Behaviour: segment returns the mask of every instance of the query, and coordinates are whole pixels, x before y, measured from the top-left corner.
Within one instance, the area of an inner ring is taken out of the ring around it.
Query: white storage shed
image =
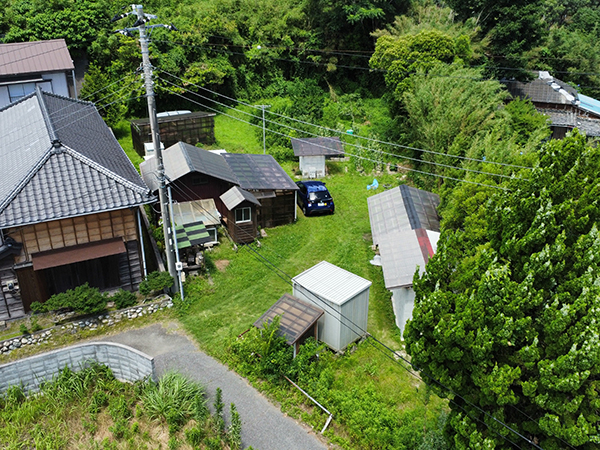
[[[339,137],[317,137],[315,138],[291,138],[291,140],[295,156],[299,157],[299,168],[302,172],[303,178],[319,178],[324,177],[327,173],[325,158],[333,156],[343,156],[344,154],[342,143]]]
[[[318,339],[326,344],[335,351],[342,351],[351,343],[356,341],[366,333],[368,317],[369,289],[372,283],[365,279],[326,261],[322,261],[314,266],[293,278],[293,295],[300,299],[310,302],[325,312],[318,322]]]

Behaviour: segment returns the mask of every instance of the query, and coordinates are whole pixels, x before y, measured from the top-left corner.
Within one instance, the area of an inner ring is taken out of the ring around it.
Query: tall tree
[[[513,448],[509,441],[517,443],[520,448],[532,448],[506,427],[503,423],[546,450],[567,448],[594,449],[600,444],[599,422],[600,358],[600,234],[597,223],[600,218],[600,149],[588,147],[584,136],[575,132],[562,141],[550,141],[540,152],[539,164],[511,182],[509,191],[497,193],[485,206],[485,220],[477,221],[476,227],[445,231],[439,241],[437,253],[428,264],[426,274],[415,282],[416,299],[413,317],[405,333],[407,348],[415,365],[450,389],[455,395],[435,384],[433,388],[442,395],[453,397],[446,432],[457,448]]]

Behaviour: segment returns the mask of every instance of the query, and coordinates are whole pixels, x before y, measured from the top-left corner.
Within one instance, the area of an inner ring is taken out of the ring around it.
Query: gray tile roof
[[[379,245],[382,236],[391,232],[411,230],[422,228],[433,231],[439,231],[439,219],[436,211],[440,201],[439,197],[435,194],[404,185],[397,187],[372,196],[367,199],[373,240],[374,245]]]
[[[222,155],[225,160],[239,181],[240,188],[251,190],[298,190],[297,186],[289,176],[271,155],[249,154],[240,154],[226,153]]]
[[[518,97],[523,99],[528,98],[534,103],[569,104],[574,104],[577,97],[577,90],[571,86],[553,77],[546,72],[536,72],[537,78],[528,82],[524,82],[513,80],[502,80],[512,97]]]
[[[64,39],[58,39],[54,40],[4,44],[0,44],[0,76],[13,76],[34,73],[38,73],[73,70],[74,66]]]
[[[260,206],[259,201],[249,192],[236,186],[234,186],[226,192],[219,197],[223,202],[227,208],[230,211],[243,202],[248,201],[257,205]]]
[[[130,207],[150,202],[154,199],[114,137],[92,104],[68,99],[39,90],[20,101],[0,110],[0,132],[5,138],[0,144],[0,159],[5,162],[3,175],[0,181],[0,227],[16,226]]]
[[[238,180],[233,172],[222,156],[183,142],[178,142],[162,152],[166,176],[169,180],[174,181],[189,173],[196,172],[211,176],[235,184],[239,184]],[[140,170],[144,179],[153,192],[159,188],[156,176],[157,163],[156,158],[151,158],[140,164]]]
[[[339,137],[318,137],[314,138],[291,138],[291,141],[295,156],[314,156],[323,155],[327,156],[336,155],[343,155],[344,151],[341,141]]]

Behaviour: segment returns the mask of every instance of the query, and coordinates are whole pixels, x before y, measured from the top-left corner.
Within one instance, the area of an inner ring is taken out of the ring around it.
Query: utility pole
[[[132,28],[126,28],[117,32],[131,37],[131,31],[138,30],[141,49],[143,69],[151,133],[155,156],[158,162],[159,198],[160,207],[163,225],[168,272],[176,280],[178,275],[175,262],[173,230],[171,224],[169,199],[166,188],[166,180],[161,148],[158,121],[156,113],[156,107],[152,77],[152,68],[149,57],[148,42],[146,30],[148,28],[164,27],[170,30],[176,30],[174,26],[170,25],[153,25],[146,27],[145,23],[152,19],[156,19],[157,16],[149,14],[144,14],[142,5],[131,5],[132,12],[114,16],[112,20],[113,22],[132,14],[136,15],[137,19]],[[176,292],[179,292],[179,284],[175,281],[174,286]]]
[[[266,154],[266,132],[265,113],[265,109],[271,107],[271,105],[258,105],[256,106],[262,109],[263,133],[263,153]]]

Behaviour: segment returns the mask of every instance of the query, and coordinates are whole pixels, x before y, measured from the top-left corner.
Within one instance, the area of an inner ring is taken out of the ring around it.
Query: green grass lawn
[[[188,279],[185,289],[189,307],[181,317],[186,328],[206,352],[222,360],[227,360],[227,348],[232,339],[246,330],[283,294],[293,292],[288,277],[293,277],[324,259],[371,281],[368,326],[368,332],[395,350],[402,350],[399,332],[395,325],[389,292],[384,287],[381,267],[372,266],[369,261],[374,256],[366,197],[382,191],[381,186],[377,192],[365,189],[375,175],[380,184],[399,185],[398,174],[376,174],[362,175],[356,172],[349,162],[333,162],[329,164],[331,174],[324,179],[336,203],[335,215],[304,217],[299,208],[297,223],[266,230],[268,236],[261,240],[261,245],[239,246],[236,252],[230,242],[222,235],[221,244],[206,254],[212,284],[204,277]],[[385,354],[365,342],[353,353],[335,359],[335,381],[331,388],[331,398],[341,398],[334,403],[343,410],[347,395],[359,398],[362,405],[377,403],[402,414],[406,423],[396,425],[410,427],[413,413],[433,422],[446,403],[434,396],[430,398],[422,382]],[[238,152],[262,153],[261,144],[250,126],[223,116],[218,116],[216,122],[217,147]],[[346,416],[336,421],[334,440],[346,448],[370,448],[369,440],[350,423],[360,419]],[[308,415],[297,408],[298,396],[275,390],[274,396],[287,408],[317,427],[321,427],[326,419],[316,411]],[[285,163],[284,167],[290,174],[297,163]],[[349,411],[362,411],[362,406],[353,406]],[[258,383],[263,389],[270,391],[271,387]],[[349,426],[336,428],[341,423]]]

